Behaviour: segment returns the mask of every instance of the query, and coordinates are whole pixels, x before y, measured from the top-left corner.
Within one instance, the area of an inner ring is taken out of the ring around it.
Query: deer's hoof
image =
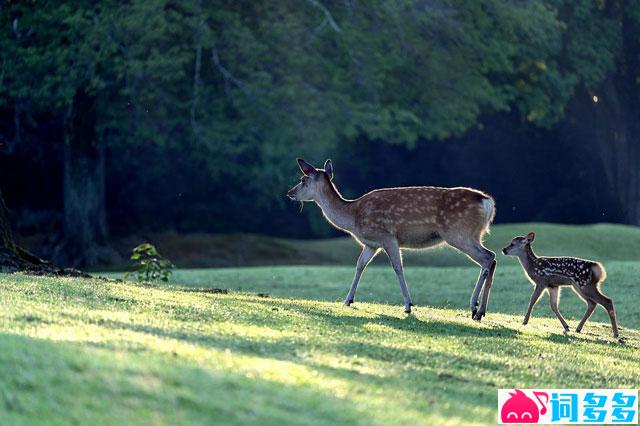
[[[411,308],[412,305],[408,305],[406,306],[405,307],[404,313],[405,312],[407,314],[411,314],[412,311]]]
[[[575,331],[577,333],[581,333],[582,329],[577,328]]]
[[[476,315],[477,312],[477,308],[472,308],[471,312],[472,316],[471,314],[472,319],[474,319]]]
[[[344,305],[346,306],[350,306],[353,302],[353,300],[345,300]]]
[[[479,311],[473,316],[473,319],[477,321],[481,321],[482,317],[486,316],[485,315],[485,312]]]

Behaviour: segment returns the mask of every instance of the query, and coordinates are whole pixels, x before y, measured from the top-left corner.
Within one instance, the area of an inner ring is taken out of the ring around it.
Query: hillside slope
[[[517,276],[515,267],[505,267],[497,279],[489,315],[482,323],[473,322],[464,308],[476,270],[469,268],[414,268],[409,282],[418,304],[415,315],[406,316],[397,302],[397,285],[384,271],[390,268],[372,268],[363,282],[359,300],[351,309],[331,300],[344,294],[352,268],[304,267],[252,268],[181,272],[175,279],[189,285],[146,286],[97,280],[0,275],[0,395],[0,418],[8,424],[212,424],[317,425],[496,424],[496,388],[514,387],[637,387],[640,382],[640,339],[638,314],[631,314],[639,294],[633,278],[640,272],[638,263],[613,263],[610,269],[611,293],[617,295],[624,343],[611,338],[609,325],[596,316],[581,335],[563,333],[544,302],[539,305],[529,326],[521,326],[520,301],[531,288]],[[217,293],[214,287],[243,288],[252,292]],[[572,305],[566,312],[572,327],[576,327]],[[256,291],[280,295],[268,297],[256,295]]]

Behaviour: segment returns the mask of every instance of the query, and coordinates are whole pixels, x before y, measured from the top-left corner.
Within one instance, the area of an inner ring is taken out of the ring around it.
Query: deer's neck
[[[527,270],[533,268],[535,262],[538,258],[536,254],[532,250],[531,246],[527,246],[523,252],[518,256],[518,258],[522,266]]]
[[[355,219],[352,202],[342,197],[332,183],[328,184],[315,201],[321,209],[325,217],[331,224],[340,229],[347,231],[352,231],[355,226]]]

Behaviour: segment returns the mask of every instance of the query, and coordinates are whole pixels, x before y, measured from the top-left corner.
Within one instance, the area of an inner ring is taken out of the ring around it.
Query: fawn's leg
[[[403,266],[401,254],[397,240],[393,240],[383,246],[390,260],[392,266],[398,278],[405,306],[405,313],[411,313],[411,307],[413,305],[405,279],[403,270]]]
[[[466,254],[472,260],[480,266],[481,270],[470,300],[470,307],[473,319],[479,320],[485,315],[488,301],[490,288],[492,283],[496,264],[495,257],[495,253],[487,249],[478,241],[471,239],[462,239],[457,235],[450,236],[445,235],[444,238],[448,244]],[[478,300],[481,290],[483,290],[482,300],[482,304],[478,307]]]
[[[576,329],[576,333],[580,333],[584,325],[589,318],[590,318],[594,311],[597,305],[594,301],[588,298],[586,299],[587,307],[586,311],[582,319],[578,325]]]
[[[601,304],[605,309],[610,317],[610,321],[612,326],[613,336],[618,338],[618,331],[616,315],[615,308],[612,300],[600,292],[596,285],[592,286],[585,286],[582,291],[591,299],[595,302]]]
[[[530,318],[533,309],[539,300],[545,288],[542,284],[536,284],[536,285],[531,296],[529,305],[523,321],[523,325],[527,324]]]
[[[354,300],[355,294],[362,274],[365,268],[378,253],[379,249],[370,247],[365,245],[357,261],[356,272],[349,291],[344,303],[348,307]]]
[[[554,312],[561,323],[565,331],[569,331],[569,327],[559,310],[558,305],[560,294],[560,287],[549,287],[548,291],[550,298],[550,305],[553,312]]]

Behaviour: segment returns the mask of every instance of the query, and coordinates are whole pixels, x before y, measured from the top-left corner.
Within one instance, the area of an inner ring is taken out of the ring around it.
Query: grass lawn
[[[128,258],[133,247],[145,241],[151,242],[166,256],[182,268],[194,268],[289,265],[337,265],[354,266],[361,248],[348,237],[313,240],[295,240],[248,234],[178,234],[173,231],[155,234],[114,239],[114,246],[124,259]],[[537,232],[536,246],[543,253],[550,255],[571,253],[591,258],[614,260],[640,260],[640,228],[609,224],[599,224],[582,226],[539,223],[492,225],[491,233],[487,238],[488,247],[497,252],[516,235],[525,235],[531,231]],[[454,251],[436,249],[423,252],[405,252],[405,259],[413,266],[469,266],[468,260]],[[40,239],[22,241],[26,246],[36,248],[44,242]],[[130,265],[126,263],[109,266],[110,270],[120,271]],[[379,256],[373,264],[388,264],[385,256]]]
[[[561,227],[560,248],[550,246],[539,232],[541,254],[569,253],[603,260],[609,274],[602,290],[616,302],[623,341],[613,340],[607,316],[600,307],[581,335],[564,332],[548,306],[548,296],[541,299],[528,326],[520,325],[532,289],[518,265],[500,256],[488,314],[480,324],[471,320],[466,306],[479,268],[462,266],[416,267],[408,257],[405,272],[416,307],[414,315],[405,316],[396,278],[388,265],[372,266],[365,273],[352,308],[341,306],[353,274],[353,266],[287,266],[177,271],[169,285],[143,285],[99,280],[0,275],[0,424],[276,424],[425,424],[496,424],[497,388],[519,387],[562,388],[582,387],[637,388],[640,382],[640,314],[636,307],[640,296],[638,251],[640,236],[636,229],[598,225],[602,228]],[[572,292],[565,290],[560,308],[574,329],[585,308]],[[215,288],[229,289],[228,294],[214,293]],[[441,250],[453,260],[461,256]]]

